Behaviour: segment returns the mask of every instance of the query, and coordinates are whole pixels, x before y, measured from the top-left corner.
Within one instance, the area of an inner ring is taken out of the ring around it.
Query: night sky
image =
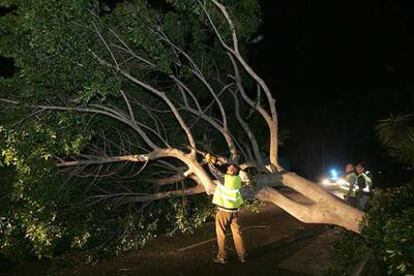
[[[414,4],[404,4],[400,1],[299,1],[263,1],[265,21],[263,29],[266,39],[260,48],[261,54],[268,56],[267,61],[278,65],[274,73],[280,76],[274,79],[282,89],[300,89],[312,87],[325,90],[339,89],[369,88],[394,87],[411,79],[414,72],[412,64],[414,55],[413,46],[414,41],[413,16]]]
[[[374,129],[376,121],[390,114],[414,112],[414,1],[358,1],[354,0],[344,1],[270,1],[262,1],[264,16],[264,24],[259,32],[264,35],[263,41],[257,44],[250,59],[271,87],[277,102],[281,124],[281,129],[289,131],[290,135],[282,151],[289,160],[294,169],[314,178],[331,166],[341,166],[346,162],[366,161],[371,168],[386,169],[393,165],[376,139]]]
[[[325,1],[296,0],[284,1],[262,0],[264,23],[257,34],[264,34],[264,39],[260,42],[252,45],[252,53],[248,59],[269,84],[277,101],[281,130],[288,133],[288,137],[281,149],[282,155],[288,159],[292,169],[316,179],[323,171],[332,166],[340,167],[346,162],[367,161],[369,167],[383,170],[394,166],[377,140],[374,129],[376,121],[390,114],[414,112],[414,1],[371,0]],[[6,76],[12,73],[12,61],[1,59],[0,75]]]

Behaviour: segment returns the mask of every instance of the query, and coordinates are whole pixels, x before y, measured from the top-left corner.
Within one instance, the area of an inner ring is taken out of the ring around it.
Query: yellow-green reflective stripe
[[[220,188],[218,189],[222,189],[226,191],[227,192],[231,193],[235,193],[239,192],[239,189],[232,189],[225,186],[221,184],[216,185]]]
[[[224,199],[235,202],[239,199],[236,198],[227,196],[228,195],[221,194],[220,196]]]

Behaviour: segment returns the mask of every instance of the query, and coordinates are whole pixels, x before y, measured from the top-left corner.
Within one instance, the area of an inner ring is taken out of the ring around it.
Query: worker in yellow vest
[[[372,178],[372,174],[368,171],[366,169],[365,162],[361,162],[355,167],[358,175],[357,177],[357,181],[356,181],[359,188],[358,190],[357,197],[358,208],[362,210],[365,209],[366,206],[368,202],[371,197],[372,184],[373,184]]]
[[[246,253],[239,223],[239,210],[243,202],[240,192],[242,181],[239,175],[240,168],[235,164],[230,164],[227,168],[226,174],[224,174],[214,166],[215,158],[209,154],[206,154],[205,158],[211,172],[219,182],[215,190],[212,203],[216,205],[218,209],[216,215],[215,224],[218,247],[218,254],[213,260],[215,263],[224,264],[227,262],[226,246],[225,245],[226,231],[230,225],[235,246],[238,256],[240,262],[245,263],[246,261]]]
[[[345,180],[347,185],[346,185],[342,187],[341,185],[341,191],[344,195],[344,199],[351,205],[355,207],[357,206],[356,195],[357,197],[357,191],[358,187],[356,182],[357,178],[357,174],[355,173],[355,169],[353,164],[350,163],[346,165],[345,170],[346,176],[345,174],[344,180]]]

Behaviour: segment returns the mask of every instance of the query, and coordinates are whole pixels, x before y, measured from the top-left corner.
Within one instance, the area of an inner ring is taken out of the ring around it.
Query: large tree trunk
[[[278,175],[271,174],[259,176],[257,181],[266,187],[256,190],[255,197],[259,199],[271,202],[283,209],[301,221],[308,223],[321,223],[337,225],[358,233],[360,232],[360,225],[364,217],[364,213],[357,209],[350,206],[340,199],[323,189],[315,183],[312,182],[291,172]],[[298,202],[277,190],[270,187],[271,183],[280,183],[291,188],[310,200],[310,203],[304,203]]]
[[[254,186],[247,186],[241,190],[244,198],[257,199],[273,203],[301,221],[309,223],[331,224],[340,226],[357,233],[360,233],[360,226],[364,217],[364,213],[357,209],[350,206],[340,199],[336,197],[316,184],[292,172],[284,172],[280,173],[270,173],[260,174],[253,177]],[[133,162],[141,162],[144,160],[156,160],[164,157],[177,158],[186,165],[186,170],[177,175],[167,178],[150,180],[151,183],[161,186],[173,184],[184,180],[189,177],[197,183],[196,187],[173,191],[157,193],[149,196],[139,196],[130,198],[126,203],[141,202],[145,202],[164,199],[172,196],[183,195],[189,196],[195,194],[206,193],[210,195],[214,192],[215,186],[215,181],[212,181],[209,175],[204,168],[190,155],[176,149],[158,149],[148,154],[142,155],[135,155],[116,157],[106,157],[99,159],[79,161],[69,161],[58,163],[59,167],[81,166],[95,164],[101,164],[107,162],[120,162],[126,160]],[[288,187],[300,194],[309,200],[306,202],[300,202],[285,193],[274,188],[283,186]]]

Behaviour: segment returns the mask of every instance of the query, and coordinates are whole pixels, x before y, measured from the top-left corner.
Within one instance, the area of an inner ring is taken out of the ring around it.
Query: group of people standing
[[[349,187],[343,188],[341,186],[341,191],[343,195],[345,200],[351,205],[362,210],[366,206],[369,199],[371,197],[373,180],[372,182],[372,174],[368,171],[366,169],[364,162],[360,162],[355,166],[350,163],[346,165],[345,170],[345,179],[348,184],[349,182]]]

